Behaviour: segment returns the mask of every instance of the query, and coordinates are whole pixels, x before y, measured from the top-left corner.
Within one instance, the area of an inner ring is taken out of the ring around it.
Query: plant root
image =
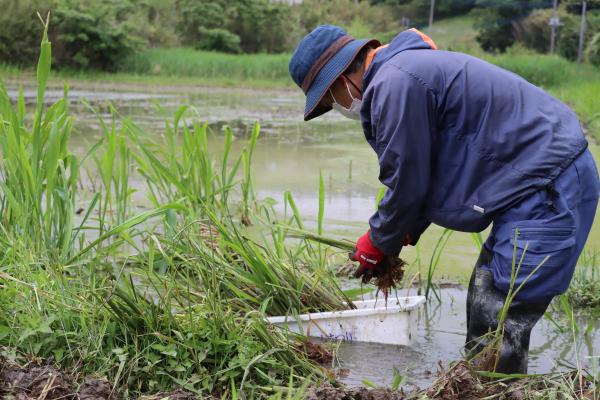
[[[388,257],[385,262],[383,269],[383,274],[376,276],[375,284],[377,288],[376,297],[380,292],[384,295],[385,302],[387,305],[388,297],[392,290],[397,288],[398,284],[402,281],[404,274],[404,267],[406,266],[406,262],[398,257]]]

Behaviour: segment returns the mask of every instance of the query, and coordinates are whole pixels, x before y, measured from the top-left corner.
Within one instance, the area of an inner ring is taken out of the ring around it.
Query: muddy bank
[[[382,388],[372,389],[361,387],[348,388],[343,386],[337,387],[327,383],[319,387],[310,389],[306,394],[308,400],[412,400],[421,399],[458,400],[476,400],[484,398],[500,398],[508,400],[522,400],[530,398],[557,398],[590,400],[599,399],[599,394],[580,370],[553,376],[533,376],[529,378],[510,381],[489,381],[477,374],[466,361],[461,361],[446,370],[440,365],[436,381],[427,389],[414,388],[406,393],[404,390],[394,391]],[[0,359],[0,398],[8,400],[60,400],[67,399],[96,400],[119,400],[124,397],[105,379],[87,377],[77,384],[77,378],[62,371],[47,363],[31,362],[24,367]],[[137,400],[191,400],[201,398],[180,389],[175,391],[141,396]],[[208,400],[212,397],[203,397]]]
[[[0,360],[0,398],[5,399],[25,400],[34,399],[44,399],[48,400],[59,399],[82,399],[89,400],[116,399],[120,398],[113,392],[110,383],[104,379],[87,379],[80,385],[75,384],[73,377],[48,364],[38,364],[33,362],[24,367]]]
[[[400,392],[395,392],[385,389],[380,389],[354,388],[348,389],[335,387],[329,384],[326,384],[318,388],[311,389],[308,394],[307,399],[312,400],[403,400],[407,398]]]
[[[9,400],[69,400],[73,399],[86,400],[119,400],[123,398],[118,391],[113,390],[112,385],[104,378],[85,378],[82,383],[78,384],[76,378],[47,363],[40,363],[32,362],[23,367],[0,359],[0,399]],[[138,400],[193,400],[197,397],[189,393],[179,390],[171,392],[139,397]]]
[[[419,400],[423,399],[440,400],[478,400],[486,398],[494,398],[508,400],[543,399],[570,399],[593,400],[600,399],[600,395],[582,371],[574,371],[555,375],[537,376],[514,380],[500,379],[494,381],[486,378],[478,373],[465,361],[459,361],[446,370],[440,363],[436,381],[427,389],[416,388],[411,391],[391,391],[387,389],[369,389],[362,387],[351,388],[337,387],[327,384],[309,391],[307,398],[311,400]]]

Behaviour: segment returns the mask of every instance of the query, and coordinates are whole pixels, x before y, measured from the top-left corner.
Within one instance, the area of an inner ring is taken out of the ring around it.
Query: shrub
[[[551,28],[549,24],[549,20],[553,15],[553,10],[549,9],[545,9],[541,10],[536,10],[527,17],[514,24],[514,33],[516,41],[524,45],[528,48],[532,49],[538,52],[545,53],[549,51],[550,43]],[[559,13],[561,23],[565,23],[565,19],[569,17],[568,15],[563,12]]]
[[[143,42],[142,38],[134,34],[135,28],[133,17],[136,10],[133,3],[128,0],[106,0],[102,2],[83,0],[60,0],[57,4],[51,23],[51,33],[52,41],[56,43],[55,48],[55,59],[58,65],[79,68],[90,68],[106,70],[114,70],[118,61],[134,51]]]
[[[566,10],[570,13],[575,14],[581,14],[582,8],[582,0],[563,0],[562,2],[565,6]],[[600,9],[600,0],[587,0],[587,10]]]
[[[517,42],[522,44],[526,47],[541,53],[549,53],[550,43],[551,28],[548,22],[553,15],[553,10],[549,9],[541,9],[534,11],[526,17],[513,23],[513,33]],[[557,29],[556,48],[558,54],[570,60],[575,60],[577,57],[579,40],[580,18],[579,16],[567,13],[565,9],[561,7],[557,14],[562,25]],[[585,40],[589,42],[596,32],[600,32],[600,14],[597,12],[591,12],[587,14],[586,23],[587,27]]]
[[[477,0],[476,5],[481,8],[475,10],[476,23],[475,27],[478,31],[477,40],[485,51],[496,51],[503,52],[515,42],[515,34],[513,28],[513,24],[529,14],[533,10],[537,8],[546,8],[552,5],[552,2],[548,0],[534,0],[530,1],[510,0],[496,1],[498,0]]]
[[[431,0],[371,0],[371,4],[388,6],[393,16],[398,20],[403,17],[408,18],[415,24],[422,24],[428,21],[430,10]],[[476,0],[445,0],[436,2],[435,9],[435,19],[453,16],[462,15],[470,11],[475,6]]]
[[[45,15],[48,9],[48,4],[43,0],[0,0],[0,9],[3,10],[0,16],[0,61],[20,65],[31,65],[37,58],[39,51],[39,43],[42,26],[36,14],[38,10],[40,14]]]
[[[333,24],[341,26],[357,37],[378,37],[380,33],[393,31],[397,34],[400,28],[398,21],[392,9],[384,5],[372,6],[368,2],[362,1],[357,4],[352,0],[333,0],[325,2],[314,0],[305,0],[302,5],[294,7],[295,19],[299,20],[300,30],[297,34],[302,36],[321,24]],[[292,48],[298,43],[295,37]]]
[[[600,32],[595,35],[589,43],[586,49],[586,59],[592,64],[600,67]]]
[[[474,26],[478,33],[476,39],[484,51],[493,52],[503,52],[516,41],[512,33],[512,21],[508,18],[503,17],[498,11],[491,9],[475,9],[472,13],[475,18],[475,22]]]
[[[178,0],[177,5],[180,16],[178,30],[182,37],[183,43],[204,50],[214,50],[233,53],[242,52],[280,52],[286,50],[286,40],[289,28],[289,6],[280,4],[273,4],[267,0],[237,1]]]

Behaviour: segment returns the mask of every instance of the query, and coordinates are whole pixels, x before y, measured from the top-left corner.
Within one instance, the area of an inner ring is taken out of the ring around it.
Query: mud
[[[521,400],[527,398],[533,392],[553,386],[553,380],[542,377],[500,382],[487,381],[475,372],[472,366],[465,361],[461,361],[446,369],[439,363],[438,378],[430,387],[424,390],[415,389],[409,392],[391,390],[380,388],[370,389],[363,387],[350,388],[343,386],[337,386],[327,383],[308,391],[306,398],[310,400],[413,400],[426,398],[434,400],[478,400],[484,398],[501,398],[507,400]],[[47,363],[42,363],[35,360],[23,367],[0,359],[0,398],[7,400],[61,400],[70,399],[93,400],[119,400],[123,397],[119,393],[113,392],[110,383],[104,379],[86,378],[81,385],[76,384],[77,379]],[[553,379],[560,379],[581,399],[598,399],[597,394],[590,383],[577,370]],[[323,363],[331,363],[331,353],[318,343],[304,342],[302,350],[306,352],[311,359]],[[182,390],[142,396],[136,400],[195,400],[197,396]]]
[[[555,388],[554,394],[563,390],[565,386],[558,386],[561,382],[573,391],[569,395],[581,400],[598,399],[598,395],[594,390],[591,384],[577,371],[552,378],[534,377],[509,381],[490,381],[479,375],[467,361],[459,361],[446,370],[440,362],[436,381],[429,388],[422,390],[416,388],[410,392],[398,391],[393,392],[387,389],[369,389],[362,387],[349,388],[343,387],[337,387],[330,384],[325,384],[310,391],[307,398],[313,400],[418,400],[427,398],[433,400],[478,400],[486,398],[495,398],[507,400],[523,400],[531,397],[533,393],[538,393],[540,398],[547,398],[548,394],[544,394],[544,390]]]
[[[307,400],[403,400],[407,398],[400,392],[392,392],[386,389],[367,389],[363,387],[359,388],[353,388],[349,389],[341,387],[335,387],[330,384],[325,384],[308,392]]]
[[[110,383],[106,379],[86,378],[79,386],[75,377],[57,369],[49,363],[41,363],[34,361],[23,367],[0,359],[0,399],[8,400],[119,400],[123,397],[118,393],[113,391]],[[170,392],[164,392],[153,395],[139,397],[138,400],[196,400],[196,396],[181,390]]]
[[[44,364],[33,362],[24,367],[18,366],[0,359],[2,365],[0,371],[0,398],[4,399],[27,400],[33,399],[42,400],[74,399],[89,400],[105,400],[120,399],[112,392],[110,384],[106,380],[87,378],[80,387],[76,386],[72,377],[49,364]]]
[[[307,340],[299,344],[297,348],[306,355],[308,359],[322,365],[330,365],[333,359],[333,353],[321,344],[313,342]]]

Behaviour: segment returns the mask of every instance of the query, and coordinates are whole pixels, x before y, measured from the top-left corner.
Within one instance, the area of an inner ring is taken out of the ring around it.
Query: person
[[[432,39],[415,29],[400,32],[388,45],[383,46],[376,40],[356,40],[339,27],[325,24],[313,30],[300,41],[290,60],[288,72],[307,97],[303,119],[308,121],[334,109],[346,117],[360,121],[367,141],[376,153],[380,167],[379,180],[388,188],[375,213],[369,220],[370,229],[357,242],[352,258],[359,263],[355,277],[376,276],[384,269],[386,256],[398,255],[403,246],[415,245],[430,223],[459,231],[480,232],[493,224],[473,270],[467,293],[467,354],[472,356],[484,348],[498,324],[497,317],[510,291],[515,295],[504,323],[504,336],[495,371],[506,373],[526,373],[531,329],[544,313],[553,297],[566,291],[591,228],[597,207],[600,187],[597,169],[578,119],[569,107],[519,76],[477,58],[456,52],[438,50]]]

